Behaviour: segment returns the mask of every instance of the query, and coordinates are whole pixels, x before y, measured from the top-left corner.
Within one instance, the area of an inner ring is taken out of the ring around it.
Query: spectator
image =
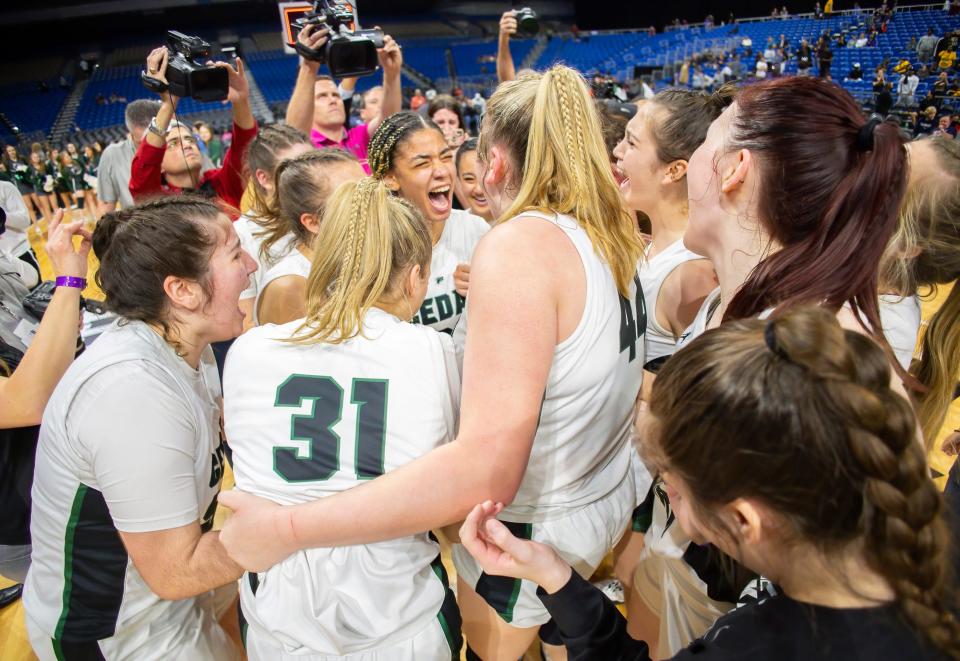
[[[956,62],[957,54],[955,48],[947,48],[940,52],[938,60],[938,66],[941,71],[946,71],[952,68]]]
[[[67,190],[73,206],[84,212],[84,217],[88,220],[95,220],[88,199],[90,188],[84,177],[84,171],[82,166],[78,161],[74,161],[69,152],[61,153],[59,177],[61,186]],[[95,194],[91,198],[95,200]]]
[[[936,97],[932,88],[928,88],[926,95],[921,100],[918,105],[919,107],[924,109],[932,107],[936,110],[940,108],[941,100]]]
[[[773,62],[776,57],[776,48],[772,36],[768,38],[767,43],[762,55],[764,60],[768,62]]]
[[[228,101],[232,105],[233,123],[233,142],[225,154],[223,167],[209,170],[201,174],[202,160],[191,127],[178,122],[172,123],[176,101],[169,92],[161,93],[161,105],[133,159],[129,188],[134,200],[138,202],[166,193],[178,193],[183,190],[196,190],[214,195],[231,208],[238,209],[245,188],[243,159],[247,145],[257,135],[257,124],[250,107],[248,83],[244,75],[244,64],[238,57],[235,68],[223,61],[215,64],[227,71],[229,79]],[[147,59],[147,71],[156,78],[165,82],[168,53],[167,47],[160,47],[151,52]]]
[[[831,80],[831,76],[830,71],[833,58],[833,53],[830,47],[830,39],[827,37],[822,39],[817,53],[819,61],[819,77],[827,80]],[[827,5],[832,7],[832,0],[828,0]]]
[[[422,89],[417,88],[411,98],[410,105],[410,110],[417,111],[420,107],[426,103],[426,99],[423,95]]]
[[[885,70],[882,66],[875,69],[875,77],[872,83],[872,89],[875,96],[883,90],[887,82],[885,76]]]
[[[819,2],[816,2],[814,6],[813,13],[813,17],[818,20],[824,17],[823,11]]]
[[[382,100],[379,114],[370,121],[348,130],[344,126],[346,119],[344,104],[335,81],[328,76],[318,76],[319,62],[301,59],[296,83],[286,112],[286,123],[308,134],[316,148],[339,148],[352,152],[359,160],[368,174],[367,151],[370,138],[385,117],[401,110],[402,102],[400,75],[402,63],[402,55],[398,44],[388,35],[384,35],[384,48],[378,50],[378,59],[383,71],[383,85]],[[321,27],[309,26],[300,32],[298,39],[304,45],[312,49],[323,48],[327,40],[328,29]]]
[[[852,67],[845,79],[845,81],[862,81],[863,77],[863,73],[859,62],[855,62]]]
[[[459,102],[449,95],[438,95],[429,105],[427,116],[439,127],[448,143],[454,147],[458,147],[468,137],[465,132],[462,108]]]
[[[758,54],[756,59],[755,70],[755,75],[757,79],[764,79],[767,77],[768,69],[768,65],[764,58],[762,54]]]
[[[780,17],[783,18],[787,18],[791,15],[790,14],[786,6],[782,6],[780,13]]]
[[[882,88],[877,95],[875,99],[875,113],[882,118],[886,118],[888,116],[893,105],[892,84],[888,82],[884,84]]]
[[[802,39],[797,53],[798,69],[798,76],[809,76],[812,65],[812,54],[811,49],[806,39]]]
[[[199,122],[195,126],[196,132],[206,149],[206,153],[210,160],[213,167],[221,167],[223,163],[224,149],[223,143],[206,122]]]
[[[126,139],[120,142],[110,144],[104,149],[99,161],[97,177],[97,187],[101,214],[114,210],[119,202],[120,208],[130,208],[135,204],[129,189],[131,166],[151,121],[160,111],[160,102],[140,98],[128,104],[125,110],[125,124],[128,131]]]
[[[869,40],[865,32],[860,34],[860,35],[854,43],[854,48],[862,48],[867,46]]]
[[[381,86],[375,86],[363,93],[360,97],[361,101],[358,108],[361,122],[368,125],[379,117],[381,110],[383,100],[384,88]]]
[[[914,134],[915,137],[932,134],[938,125],[936,118],[937,112],[937,108],[933,106],[929,106],[918,116]]]
[[[915,36],[911,36],[910,40],[907,45],[906,48],[907,51],[916,52],[918,47],[917,37]]]
[[[16,185],[26,204],[32,222],[36,224],[39,218],[48,219],[49,209],[44,207],[40,199],[42,193],[35,188],[34,182],[28,162],[19,155],[17,148],[13,145],[7,145],[4,150],[3,161],[10,181]]]
[[[935,95],[942,101],[942,97],[946,96],[950,82],[946,72],[941,72],[933,84],[932,88]]]
[[[0,208],[5,216],[0,221],[0,256],[19,259],[27,263],[39,274],[39,267],[28,239],[27,233],[32,221],[23,197],[15,184],[8,181],[0,181]],[[2,332],[0,332],[0,339],[2,339]]]
[[[907,72],[900,76],[897,91],[898,96],[896,105],[909,108],[915,106],[915,94],[919,84],[919,78],[911,67]]]
[[[696,65],[694,69],[693,80],[693,88],[699,90],[708,90],[713,84],[713,78],[704,72],[701,65]],[[761,60],[763,56],[759,56]]]
[[[956,129],[953,127],[951,115],[947,114],[948,115],[942,115],[939,119],[937,128],[934,133],[936,134],[940,134],[950,139],[956,139]]]
[[[926,80],[931,74],[931,73],[927,64],[923,64],[918,71],[917,74],[920,80]]]
[[[933,32],[933,28],[929,28],[924,36],[920,37],[920,41],[917,42],[917,58],[922,62],[928,62],[933,58],[933,54],[937,48],[937,43],[941,39]]]
[[[846,33],[841,33],[838,38],[837,43],[837,48],[846,48],[847,46]]]
[[[0,524],[0,575],[18,582],[23,582],[30,563],[30,496],[39,423],[50,396],[74,358],[77,348],[80,291],[87,273],[90,236],[80,220],[62,224],[63,212],[57,212],[51,220],[46,251],[57,279],[64,284],[57,287],[39,325],[23,308],[21,301],[38,282],[40,274],[33,266],[0,251],[0,303],[17,325],[16,331],[0,325],[0,438],[0,502],[4,515]],[[6,191],[4,191],[4,208],[16,216],[22,212],[6,207]],[[73,242],[74,236],[82,237],[78,247]],[[7,235],[0,225],[0,240]]]

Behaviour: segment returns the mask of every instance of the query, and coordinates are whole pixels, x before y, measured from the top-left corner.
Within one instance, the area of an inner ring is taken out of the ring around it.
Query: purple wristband
[[[86,279],[72,276],[60,276],[55,279],[55,287],[67,287],[76,288],[81,290],[85,288],[87,283]]]

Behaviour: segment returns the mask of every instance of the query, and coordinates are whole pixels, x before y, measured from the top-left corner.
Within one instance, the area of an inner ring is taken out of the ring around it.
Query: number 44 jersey
[[[362,334],[339,344],[302,344],[288,341],[302,322],[255,327],[236,340],[228,356],[224,374],[224,413],[226,438],[231,448],[237,488],[285,505],[308,502],[345,490],[408,463],[454,437],[459,396],[459,377],[451,338],[426,327],[407,323],[375,307],[367,312]],[[370,545],[301,551],[262,574],[245,576],[241,587],[242,611],[251,629],[291,654],[341,655],[374,650],[409,639],[438,617],[446,588],[431,564],[438,556],[438,546],[424,534]]]

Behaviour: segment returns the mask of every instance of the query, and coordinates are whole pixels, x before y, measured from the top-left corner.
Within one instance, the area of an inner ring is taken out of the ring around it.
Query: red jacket
[[[233,130],[233,142],[225,153],[223,165],[220,169],[211,169],[201,175],[198,188],[206,186],[213,189],[221,200],[231,207],[239,209],[241,199],[245,189],[243,159],[248,145],[259,132],[256,123],[251,129],[242,129],[234,123]],[[139,203],[158,195],[179,193],[181,189],[166,183],[161,172],[161,164],[166,148],[152,146],[144,138],[132,162],[129,189],[135,202]]]

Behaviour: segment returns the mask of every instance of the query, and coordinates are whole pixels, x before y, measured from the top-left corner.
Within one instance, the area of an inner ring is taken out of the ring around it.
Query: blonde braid
[[[575,192],[578,197],[583,188],[582,184],[583,164],[581,151],[577,144],[573,131],[574,123],[571,117],[571,96],[567,87],[567,79],[563,74],[563,70],[551,70],[544,79],[546,80],[552,77],[556,80],[564,135],[568,153],[577,159],[576,167],[570,169],[574,180]]]

